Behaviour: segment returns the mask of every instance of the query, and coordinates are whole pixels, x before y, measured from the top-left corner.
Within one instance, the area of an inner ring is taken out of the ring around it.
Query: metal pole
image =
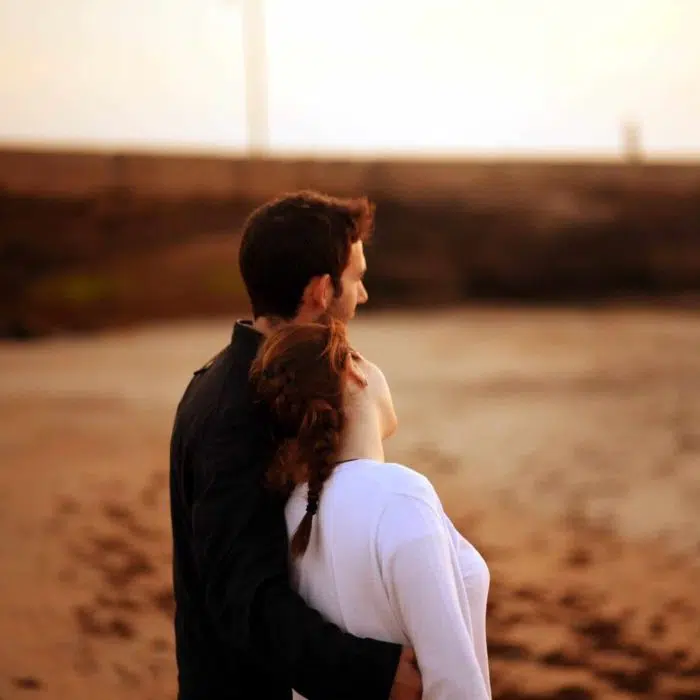
[[[623,124],[623,157],[629,163],[636,163],[641,161],[643,157],[640,124],[634,121],[628,121]]]
[[[248,142],[248,149],[251,156],[256,157],[264,156],[268,150],[269,132],[267,69],[267,50],[264,0],[241,0],[242,10],[242,33],[245,79],[245,90]]]

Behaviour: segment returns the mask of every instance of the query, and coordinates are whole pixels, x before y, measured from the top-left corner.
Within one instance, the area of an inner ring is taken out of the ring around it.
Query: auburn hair
[[[267,473],[269,485],[284,489],[303,483],[308,483],[307,511],[291,540],[291,554],[296,558],[306,551],[310,538],[313,517],[317,511],[323,485],[333,471],[346,423],[344,392],[353,353],[348,341],[344,324],[331,317],[318,322],[285,324],[275,331],[264,341],[251,368],[251,376],[258,398],[270,411],[273,425],[280,442]]]
[[[341,275],[349,263],[351,246],[358,241],[367,242],[371,237],[374,226],[374,206],[365,198],[343,199],[308,190],[283,195],[255,209],[244,224],[239,253],[239,267],[250,301],[254,318],[265,316],[290,321],[297,315],[306,286],[315,277],[329,274],[336,297],[342,294]]]

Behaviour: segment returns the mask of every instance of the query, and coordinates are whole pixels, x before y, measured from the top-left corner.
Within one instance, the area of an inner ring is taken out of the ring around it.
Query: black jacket
[[[249,700],[289,700],[292,687],[311,700],[349,699],[388,700],[401,649],[398,645],[353,637],[323,619],[290,588],[287,533],[284,512],[285,498],[264,485],[264,474],[275,448],[268,419],[254,402],[248,380],[249,370],[262,338],[249,324],[238,322],[231,343],[193,376],[178,406],[171,441],[170,486],[173,545],[173,573],[176,608],[175,625],[180,700],[214,700],[239,698]]]

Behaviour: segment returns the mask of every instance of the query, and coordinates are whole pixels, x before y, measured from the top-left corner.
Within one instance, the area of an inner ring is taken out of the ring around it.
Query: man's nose
[[[359,303],[366,303],[368,300],[368,293],[364,283],[361,282],[360,284]]]

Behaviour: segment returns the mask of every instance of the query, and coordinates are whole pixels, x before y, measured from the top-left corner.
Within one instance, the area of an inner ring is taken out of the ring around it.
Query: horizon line
[[[494,162],[575,162],[596,163],[600,162],[625,165],[662,164],[695,164],[700,161],[700,151],[642,151],[638,154],[627,154],[623,151],[559,149],[519,149],[515,150],[483,149],[352,149],[322,149],[271,148],[263,152],[254,152],[244,148],[234,148],[188,143],[167,144],[134,142],[56,141],[9,140],[0,138],[0,153],[21,152],[85,155],[117,155],[232,159],[250,161],[277,161],[309,160],[330,161],[392,161],[459,162],[489,161]]]

